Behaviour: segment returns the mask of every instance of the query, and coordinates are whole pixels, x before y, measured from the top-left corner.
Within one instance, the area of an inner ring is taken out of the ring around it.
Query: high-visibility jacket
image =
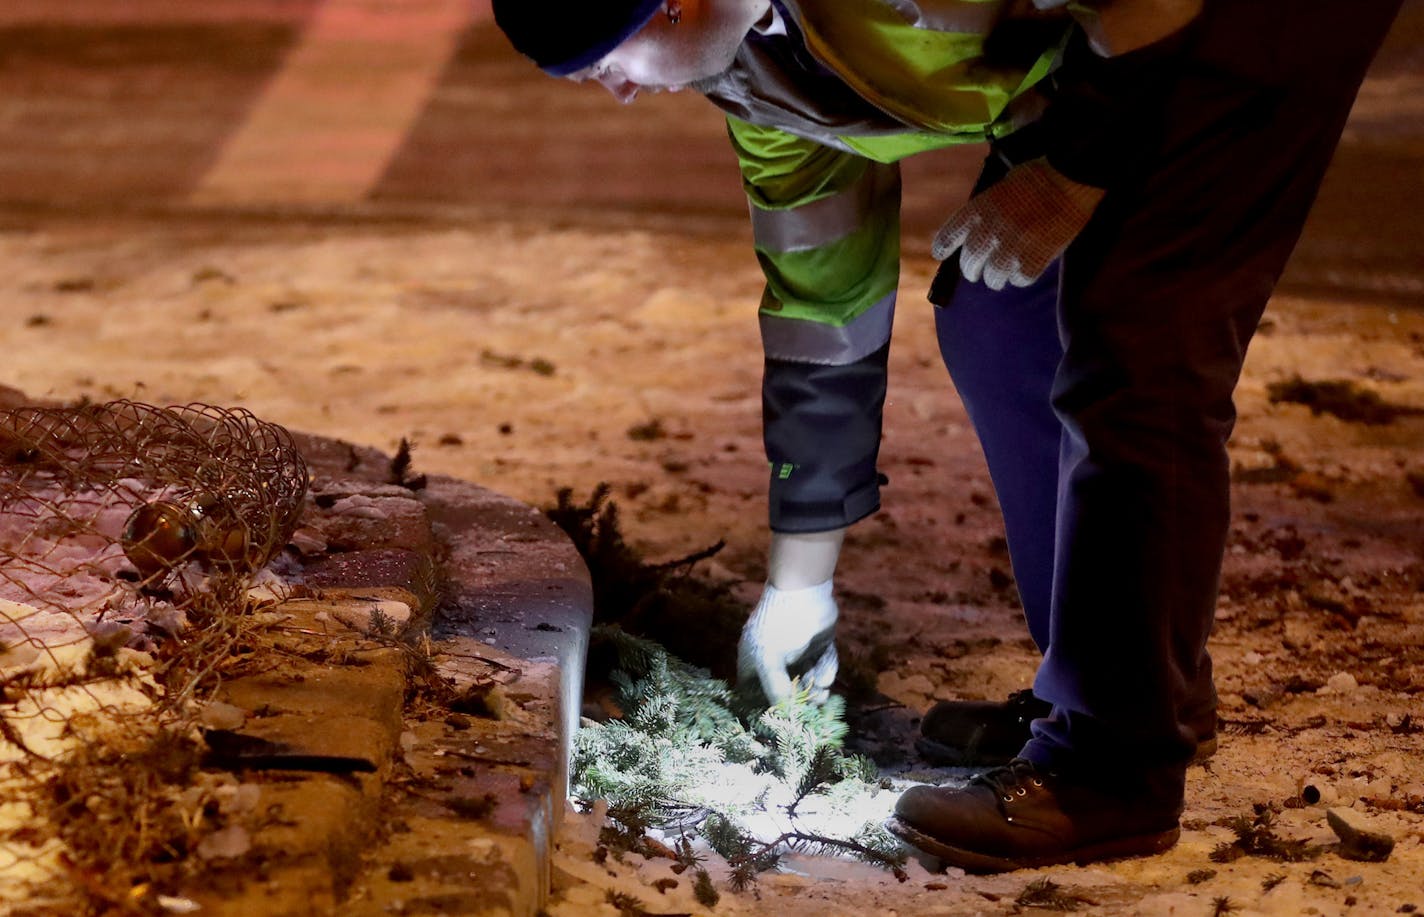
[[[916,152],[987,139],[1013,129],[1035,106],[1026,93],[1048,73],[1068,30],[1064,19],[1020,19],[1008,0],[774,0],[787,35],[750,34],[731,69],[702,91],[725,112],[751,208],[756,248],[768,280],[763,315],[769,355],[823,362],[863,355],[881,345],[898,276],[898,160]],[[824,333],[808,335],[803,328],[777,329],[785,321],[823,325]]]
[[[1025,0],[773,0],[773,28],[749,33],[729,71],[697,87],[725,113],[750,205],[756,252],[767,281],[759,315],[768,368],[764,386],[767,452],[772,464],[771,523],[777,531],[815,531],[847,525],[879,506],[875,468],[884,386],[883,352],[889,340],[899,274],[899,160],[911,153],[997,137],[1037,113],[1032,88],[1049,73],[1070,29],[1068,19],[1023,15]]]

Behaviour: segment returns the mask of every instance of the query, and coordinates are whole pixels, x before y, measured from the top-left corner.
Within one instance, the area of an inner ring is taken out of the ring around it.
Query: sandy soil
[[[240,404],[286,426],[388,448],[409,437],[420,470],[457,475],[542,506],[564,485],[583,495],[601,480],[613,485],[629,537],[653,558],[671,558],[726,539],[706,573],[735,580],[750,600],[764,572],[763,461],[759,447],[758,352],[754,314],[760,280],[740,229],[692,237],[618,226],[567,228],[499,220],[453,224],[166,221],[31,220],[0,233],[0,335],[6,355],[2,380],[35,396]],[[1223,748],[1207,767],[1193,770],[1183,843],[1156,860],[1043,872],[1108,913],[1210,913],[1222,895],[1249,913],[1390,913],[1424,899],[1424,531],[1424,313],[1395,306],[1277,297],[1252,352],[1240,391],[1241,422],[1233,442],[1237,507],[1214,648],[1223,700]],[[916,713],[935,697],[996,697],[1030,683],[1035,660],[1012,593],[995,504],[972,432],[938,361],[929,308],[918,298],[933,265],[912,258],[906,265],[882,464],[891,481],[883,511],[853,531],[839,580],[849,645],[882,645],[881,691],[899,706],[864,724],[862,746],[894,760]],[[761,903],[741,901],[746,913],[845,913],[868,904],[900,913],[1006,913],[1034,874],[987,879],[917,874],[911,883],[840,873],[824,882],[766,882]],[[1223,822],[1262,803],[1279,807],[1282,835],[1328,842],[1324,806],[1350,804],[1398,841],[1389,862],[1363,865],[1327,853],[1311,863],[1287,864],[1251,857],[1221,866],[1208,854],[1231,835]],[[1298,376],[1309,382],[1347,381],[1402,409],[1387,423],[1366,424],[1271,399],[1269,386]],[[1301,802],[1306,786],[1319,791],[1319,805]],[[1275,873],[1287,879],[1267,892],[1261,882]],[[656,420],[660,435],[629,435]]]
[[[485,24],[464,32],[416,121],[392,133],[394,156],[359,197],[318,216],[192,209],[205,175],[296,39],[308,2],[271,4],[270,23],[247,0],[229,5],[237,25],[149,27],[194,15],[167,0],[125,5],[120,26],[138,9],[158,10],[145,28],[109,27],[81,10],[60,26],[43,22],[76,2],[25,3],[1,13],[0,187],[0,381],[35,396],[242,405],[288,427],[390,449],[409,438],[418,470],[456,475],[541,506],[565,486],[581,497],[606,480],[622,510],[625,534],[652,559],[675,559],[724,539],[728,547],[700,569],[733,583],[750,602],[764,577],[764,474],[759,417],[760,352],[754,312],[761,288],[719,122],[698,99],[659,97],[628,110],[532,73]],[[1238,397],[1236,512],[1213,645],[1222,700],[1222,750],[1192,772],[1182,844],[1154,860],[981,879],[912,870],[910,882],[836,865],[802,863],[819,881],[788,874],[719,906],[719,914],[1012,914],[1030,881],[1049,876],[1096,914],[1411,913],[1424,906],[1424,428],[1424,268],[1418,219],[1424,151],[1424,1],[1411,0],[1366,86],[1297,258],[1252,350]],[[935,697],[998,697],[1029,684],[1036,662],[1013,593],[996,505],[973,433],[941,365],[923,292],[931,272],[924,239],[971,182],[978,153],[963,149],[907,167],[905,264],[882,461],[890,482],[883,511],[853,531],[838,580],[846,646],[881,662],[882,710],[858,720],[857,744],[902,767],[915,716]],[[1273,806],[1281,836],[1327,843],[1327,806],[1350,806],[1398,842],[1387,863],[1354,863],[1327,851],[1311,862],[1211,861],[1230,818]],[[1345,382],[1350,419],[1278,399],[1271,386]],[[557,915],[609,913],[597,881],[568,888]],[[691,909],[651,891],[653,868],[625,876],[659,914]],[[565,866],[587,858],[586,824],[572,821]],[[323,163],[298,142],[290,164],[299,178]],[[374,78],[366,61],[336,82]]]

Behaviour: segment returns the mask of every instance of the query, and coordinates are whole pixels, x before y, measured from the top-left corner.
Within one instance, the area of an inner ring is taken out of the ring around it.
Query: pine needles
[[[878,819],[857,818],[856,811],[880,790],[875,766],[866,759],[842,752],[844,706],[837,697],[818,707],[804,693],[763,711],[745,708],[726,684],[674,657],[654,643],[612,627],[600,627],[592,635],[602,658],[616,661],[608,676],[624,718],[585,724],[576,739],[572,767],[574,795],[583,800],[607,799],[610,816],[623,825],[626,835],[639,835],[649,827],[698,835],[730,865],[733,889],[744,888],[790,853],[848,855],[892,869],[900,868],[905,857],[897,842],[880,828]],[[625,836],[624,850],[637,842]]]
[[[1029,883],[1015,899],[1015,904],[1022,908],[1033,908],[1062,911],[1073,911],[1084,905],[1093,906],[1095,902],[1080,895],[1065,891],[1063,887],[1047,878],[1041,878]]]
[[[1316,857],[1320,851],[1320,847],[1312,847],[1307,841],[1281,838],[1274,830],[1274,814],[1267,806],[1257,806],[1254,816],[1235,816],[1228,825],[1236,836],[1233,841],[1218,845],[1209,856],[1213,862],[1228,863],[1246,856],[1251,856],[1286,862],[1302,862]]]
[[[899,871],[906,855],[864,804],[881,790],[874,763],[843,751],[845,703],[837,696],[818,706],[804,693],[767,709],[761,698],[734,691],[726,682],[746,608],[727,588],[690,576],[691,566],[721,550],[721,543],[670,563],[648,565],[623,539],[607,485],[599,485],[586,504],[576,504],[566,488],[546,514],[567,533],[589,567],[594,589],[595,624],[588,656],[587,682],[605,691],[606,721],[585,724],[576,738],[571,764],[573,796],[585,801],[605,800],[616,826],[601,838],[609,850],[636,850],[645,831],[655,828],[680,834],[679,857],[692,853],[688,837],[698,837],[727,861],[733,887],[740,891],[791,853],[848,855]],[[707,871],[690,860],[683,867],[695,869],[699,900],[716,900]]]

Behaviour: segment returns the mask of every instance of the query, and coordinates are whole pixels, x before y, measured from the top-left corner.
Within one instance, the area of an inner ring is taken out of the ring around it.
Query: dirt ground
[[[399,154],[361,205],[314,215],[263,209],[237,214],[182,206],[244,94],[254,94],[289,33],[251,29],[252,54],[229,66],[186,32],[0,30],[0,57],[12,79],[0,109],[0,382],[36,396],[241,405],[289,427],[391,450],[408,438],[419,470],[456,475],[539,506],[610,483],[628,537],[652,559],[675,559],[725,539],[727,548],[699,568],[754,599],[765,571],[765,464],[760,445],[760,350],[754,313],[761,285],[715,117],[681,99],[649,99],[633,112],[530,75],[483,27],[471,30]],[[1424,310],[1424,265],[1418,219],[1424,151],[1424,3],[1409,0],[1402,26],[1366,87],[1298,258],[1253,347],[1239,392],[1240,421],[1232,442],[1235,514],[1212,648],[1222,701],[1222,748],[1207,766],[1192,769],[1182,844],[1157,859],[984,878],[912,872],[906,884],[880,873],[802,864],[818,881],[790,874],[723,902],[719,914],[1010,914],[1044,903],[1021,895],[1032,880],[1051,877],[1087,912],[1120,914],[1388,914],[1424,910]],[[973,433],[940,362],[924,291],[932,270],[923,239],[972,179],[975,154],[962,151],[907,170],[907,247],[886,417],[884,510],[852,531],[838,578],[845,645],[880,666],[881,710],[858,718],[858,746],[902,768],[915,716],[935,698],[996,698],[1030,683],[1036,661],[1013,592],[996,504]],[[1327,807],[1347,805],[1397,842],[1388,862],[1360,864],[1327,850],[1305,863],[1254,855],[1219,864],[1210,854],[1234,836],[1227,823],[1270,807],[1280,837],[1328,844]],[[171,111],[122,90],[126,78],[161,102],[191,89]],[[509,130],[501,143],[478,147],[477,126],[497,122]],[[610,913],[571,893],[558,915]],[[512,110],[542,113],[512,128]]]
[[[753,316],[760,278],[739,231],[698,237],[622,227],[568,228],[504,221],[451,225],[35,219],[0,233],[5,382],[37,396],[244,404],[271,421],[389,449],[409,437],[420,469],[456,475],[542,506],[564,485],[583,495],[603,480],[612,484],[628,536],[654,559],[676,557],[726,539],[705,573],[737,581],[750,602],[764,573],[764,465],[759,446],[759,353]],[[1218,898],[1265,913],[1385,913],[1424,902],[1424,532],[1424,312],[1400,306],[1280,297],[1273,302],[1239,390],[1241,420],[1233,442],[1236,512],[1213,648],[1222,696],[1223,747],[1207,767],[1193,770],[1183,843],[1159,859],[1044,873],[1112,913],[1209,913]],[[1015,604],[995,501],[971,429],[938,361],[929,308],[918,299],[933,265],[912,258],[906,266],[882,465],[890,480],[883,511],[852,531],[839,580],[847,646],[880,646],[879,690],[897,705],[866,721],[859,742],[884,760],[904,760],[907,725],[935,697],[995,697],[1030,684],[1035,658]],[[856,874],[807,885],[769,883],[747,913],[877,906],[903,913],[985,913],[1008,909],[1032,875],[987,879],[926,877],[906,885]],[[1398,842],[1388,863],[1354,863],[1330,854],[1299,865],[1252,857],[1217,865],[1208,854],[1232,836],[1224,822],[1261,804],[1278,807],[1281,835],[1328,842],[1324,806],[1352,804]],[[1271,385],[1296,380],[1354,385],[1326,411],[1287,401]],[[1276,873],[1287,878],[1268,892],[1261,882]]]

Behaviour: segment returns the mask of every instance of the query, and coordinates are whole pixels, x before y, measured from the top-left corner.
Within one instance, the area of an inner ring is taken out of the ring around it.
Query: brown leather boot
[[[1053,707],[1026,689],[1012,693],[1005,702],[983,701],[939,701],[929,709],[922,720],[916,747],[925,760],[935,764],[963,767],[1004,765],[1018,755],[1030,737],[1030,724],[1033,719],[1048,716]]]
[[[1050,704],[1038,698],[1028,689],[1011,693],[1005,701],[939,701],[928,710],[922,720],[916,747],[923,759],[933,764],[956,767],[1000,766],[1017,756],[1031,737],[1030,724],[1033,719],[1048,716],[1052,708]],[[1217,751],[1216,716],[1213,710],[1191,722],[1198,734],[1198,744],[1192,763],[1201,763]]]
[[[916,786],[907,791],[897,803],[895,815],[886,822],[887,829],[909,844],[936,857],[947,865],[983,873],[1156,854],[1171,848],[1179,838],[1180,799],[1164,800],[1140,789],[1119,795],[1111,789],[1074,782],[1041,770],[1028,760],[1018,759],[979,776],[962,788]]]

